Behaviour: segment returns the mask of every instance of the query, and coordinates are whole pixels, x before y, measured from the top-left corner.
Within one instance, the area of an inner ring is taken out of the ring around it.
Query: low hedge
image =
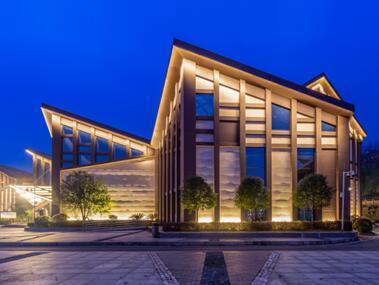
[[[142,220],[143,221],[123,220],[92,220],[88,221],[70,220],[65,221],[63,217],[59,217],[59,219],[53,217],[52,219],[45,217],[38,217],[34,223],[28,223],[29,227],[75,227],[79,228],[86,227],[101,227],[124,226],[150,226],[153,222]]]
[[[231,223],[197,223],[193,222],[181,223],[171,223],[162,224],[163,231],[309,231],[313,230],[332,231],[336,231],[341,230],[341,221],[330,221],[326,222],[318,221],[311,222],[305,221],[283,222],[272,222],[263,221],[259,222],[253,222]],[[352,231],[352,223],[349,221],[345,221],[344,229],[347,231]]]

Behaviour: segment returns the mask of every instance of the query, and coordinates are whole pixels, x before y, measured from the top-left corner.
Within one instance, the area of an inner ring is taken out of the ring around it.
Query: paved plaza
[[[379,252],[335,251],[281,251],[277,252],[263,251],[219,251],[159,251],[153,252],[137,251],[88,252],[62,251],[53,252],[47,251],[34,252],[26,251],[0,251],[0,284],[60,284],[64,285],[95,284],[212,284],[357,284],[379,284]],[[269,259],[274,255],[278,255],[278,259]]]
[[[134,240],[144,241],[151,239],[151,234],[140,230],[100,232],[26,232],[21,228],[5,228],[0,228],[0,284],[38,285],[43,284],[85,284],[89,285],[104,284],[126,285],[141,284],[199,284],[203,285],[230,284],[274,285],[299,284],[379,284],[379,239],[375,235],[367,237],[364,241],[347,244],[318,246],[280,246],[276,247],[264,246],[228,247],[216,246],[212,247],[154,246],[125,247],[121,246],[39,246],[38,242],[56,243],[71,241],[87,242],[102,241],[112,242]],[[31,243],[31,246],[18,246],[26,242]],[[13,241],[14,246],[6,246]]]

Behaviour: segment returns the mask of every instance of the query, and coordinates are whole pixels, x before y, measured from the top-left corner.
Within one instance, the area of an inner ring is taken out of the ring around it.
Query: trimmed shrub
[[[354,218],[353,223],[353,229],[359,232],[360,233],[367,233],[371,232],[373,228],[373,224],[371,220],[371,219],[361,216],[363,217],[360,217]]]
[[[193,222],[173,224],[163,224],[163,231],[309,231],[313,230],[332,231],[339,231],[341,228],[341,221],[331,221],[326,222],[316,221],[312,222],[308,221],[280,222],[259,221],[257,222],[227,223],[193,223]],[[348,231],[352,230],[352,223],[349,221],[345,221],[345,230]]]
[[[142,213],[138,213],[131,215],[130,218],[135,221],[141,221],[144,217],[145,215]]]
[[[48,227],[50,222],[50,218],[47,216],[39,216],[41,217],[36,217],[34,221],[34,226],[39,227]]]
[[[117,220],[118,218],[118,216],[113,214],[109,215],[108,219],[109,217],[109,220]]]
[[[58,213],[60,214],[57,214],[52,217],[52,221],[55,223],[60,224],[65,223],[67,221],[68,217],[67,215],[63,213]]]

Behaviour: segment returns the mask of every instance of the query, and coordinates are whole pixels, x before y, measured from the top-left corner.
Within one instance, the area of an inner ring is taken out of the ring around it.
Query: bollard
[[[158,238],[159,236],[159,223],[153,223],[152,226],[152,235],[154,238]]]

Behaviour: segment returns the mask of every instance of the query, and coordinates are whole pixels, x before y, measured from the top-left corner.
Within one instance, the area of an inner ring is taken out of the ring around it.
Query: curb
[[[345,238],[343,239],[328,239],[308,241],[300,240],[279,241],[265,240],[241,241],[176,241],[156,241],[140,242],[136,241],[126,242],[54,242],[0,242],[0,248],[5,247],[69,247],[80,246],[84,247],[99,246],[141,246],[139,247],[148,246],[250,246],[254,245],[265,246],[296,246],[319,245],[346,243],[360,240],[357,238]]]

